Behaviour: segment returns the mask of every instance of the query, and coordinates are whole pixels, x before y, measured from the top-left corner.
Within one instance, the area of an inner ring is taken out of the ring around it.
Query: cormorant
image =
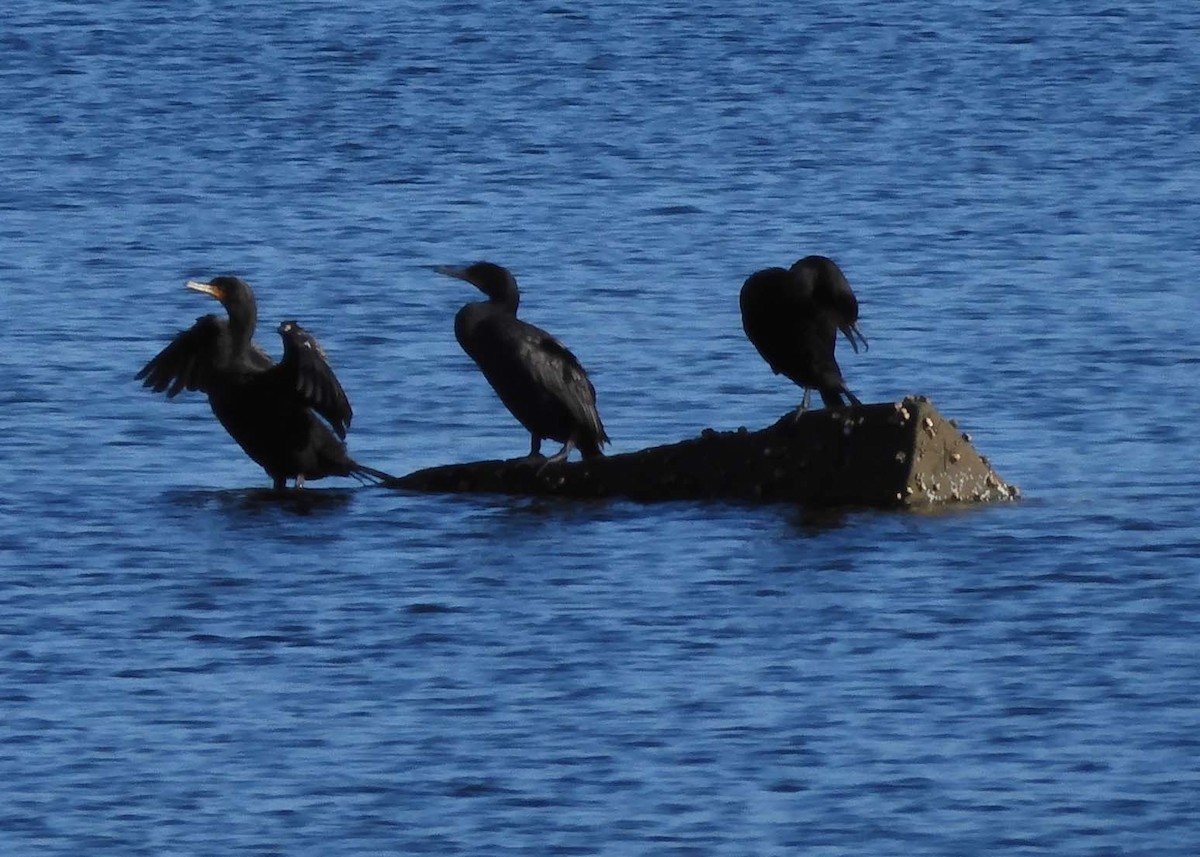
[[[516,317],[520,297],[514,276],[506,268],[483,260],[466,267],[436,266],[435,271],[471,283],[486,295],[489,300],[467,303],[455,316],[455,335],[460,345],[479,367],[505,406],[531,434],[530,458],[539,457],[543,437],[564,443],[562,450],[546,460],[547,464],[565,460],[573,448],[578,448],[585,459],[602,455],[601,446],[609,441],[597,409],[595,390],[580,362],[559,340],[543,330]]]
[[[354,462],[342,442],[353,415],[349,402],[317,341],[295,322],[284,322],[278,328],[285,352],[278,365],[252,340],[257,320],[256,302],[250,286],[238,277],[220,276],[207,283],[188,281],[185,287],[214,297],[226,308],[228,319],[209,314],[178,335],[135,375],[145,386],[172,398],[184,389],[206,393],[213,413],[248,456],[264,468],[277,490],[284,488],[289,477],[301,488],[306,480],[346,475],[362,482],[384,482],[393,479],[387,473]]]
[[[838,329],[842,331],[857,353],[860,342],[867,349],[868,342],[857,327],[858,307],[856,298],[848,282],[836,264],[826,257],[813,255],[799,260],[789,269],[774,267],[756,272],[745,281],[740,294],[742,321],[746,335],[776,374],[783,374],[805,389],[797,415],[808,408],[812,389],[817,389],[826,408],[845,405],[844,397],[854,405],[862,404],[847,388],[834,354]]]

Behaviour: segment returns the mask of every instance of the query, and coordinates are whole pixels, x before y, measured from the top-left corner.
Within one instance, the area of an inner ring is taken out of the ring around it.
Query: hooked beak
[[[840,326],[840,329],[850,343],[854,351],[857,353],[861,344],[864,352],[870,349],[867,339],[861,332],[856,324],[845,324]]]
[[[192,290],[206,294],[220,301],[223,301],[224,293],[220,288],[211,284],[190,280],[186,282],[185,287]]]
[[[467,273],[467,269],[461,266],[447,265],[434,265],[429,267],[435,272],[454,278],[468,282],[472,282]]]

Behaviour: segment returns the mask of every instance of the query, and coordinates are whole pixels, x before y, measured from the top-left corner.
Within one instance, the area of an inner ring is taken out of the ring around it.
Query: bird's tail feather
[[[348,475],[363,484],[378,485],[389,485],[398,481],[397,477],[383,471],[351,461]]]
[[[580,439],[576,439],[575,445],[580,451],[582,456],[585,460],[604,456],[603,445],[610,442],[609,438],[601,427],[597,437],[588,437]]]
[[[826,408],[842,407],[846,404],[843,398],[843,394],[847,398],[852,406],[859,406],[862,404],[860,400],[844,386],[834,387],[820,388],[818,391]]]

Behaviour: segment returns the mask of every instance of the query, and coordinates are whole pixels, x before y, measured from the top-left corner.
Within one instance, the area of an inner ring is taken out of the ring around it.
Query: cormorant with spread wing
[[[291,479],[301,488],[306,480],[334,476],[350,476],[362,482],[389,482],[389,474],[358,464],[348,454],[342,441],[354,415],[346,395],[316,340],[295,322],[284,322],[278,328],[285,352],[278,365],[252,340],[257,320],[256,302],[250,286],[238,277],[220,276],[207,283],[188,281],[186,287],[216,298],[227,310],[228,319],[208,314],[180,333],[136,374],[144,386],[173,398],[184,389],[204,392],[216,417],[248,456],[264,468],[278,491]]]
[[[506,407],[531,434],[530,458],[539,457],[543,437],[564,443],[562,450],[546,460],[547,464],[565,460],[573,448],[578,448],[585,459],[603,454],[600,447],[609,441],[597,409],[595,390],[580,362],[559,340],[543,330],[516,317],[520,296],[514,276],[504,267],[482,260],[466,267],[438,266],[435,271],[473,284],[489,299],[468,303],[455,316],[455,335],[460,345],[478,366]]]
[[[857,353],[860,342],[865,350],[869,344],[857,327],[858,307],[857,300],[845,276],[832,260],[823,256],[812,255],[799,260],[789,269],[774,267],[756,272],[745,281],[740,294],[741,315],[746,335],[776,374],[783,374],[805,389],[797,415],[808,408],[812,389],[818,391],[826,408],[845,405],[844,397],[854,405],[862,404],[847,388],[834,354],[837,334],[840,329]]]

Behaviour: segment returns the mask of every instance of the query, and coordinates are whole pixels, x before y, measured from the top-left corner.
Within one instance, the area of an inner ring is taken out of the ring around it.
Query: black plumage
[[[294,320],[281,322],[278,329],[283,345],[283,355],[277,370],[283,378],[292,382],[295,391],[318,414],[326,420],[340,438],[344,439],[353,417],[353,411],[347,396],[328,362],[327,355],[316,339]]]
[[[348,399],[317,341],[295,322],[285,322],[278,327],[284,348],[283,359],[277,364],[252,340],[257,320],[256,302],[250,286],[237,277],[219,276],[208,283],[188,282],[187,287],[218,299],[226,309],[228,318],[208,314],[180,333],[136,374],[144,386],[172,397],[184,390],[205,392],[214,414],[246,454],[265,470],[279,490],[292,478],[300,488],[305,481],[330,476],[350,476],[364,482],[390,481],[389,474],[358,464],[348,455],[343,440],[353,415]]]
[[[489,262],[478,262],[466,267],[438,266],[435,271],[471,283],[486,295],[488,300],[468,303],[455,316],[455,335],[462,348],[476,363],[506,407],[531,434],[530,457],[539,456],[542,439],[548,438],[565,444],[547,463],[565,460],[574,447],[586,458],[602,455],[602,446],[610,441],[598,413],[595,390],[580,362],[558,339],[541,329],[518,318],[519,292],[514,276],[506,268]]]
[[[805,389],[798,413],[808,408],[812,388],[818,391],[826,408],[842,406],[847,400],[854,405],[862,404],[847,388],[835,356],[837,332],[842,331],[856,352],[860,344],[866,349],[867,341],[857,327],[858,313],[857,299],[843,273],[833,261],[823,256],[806,256],[788,269],[774,267],[755,272],[745,281],[740,294],[741,316],[746,335],[775,373],[784,375]]]

